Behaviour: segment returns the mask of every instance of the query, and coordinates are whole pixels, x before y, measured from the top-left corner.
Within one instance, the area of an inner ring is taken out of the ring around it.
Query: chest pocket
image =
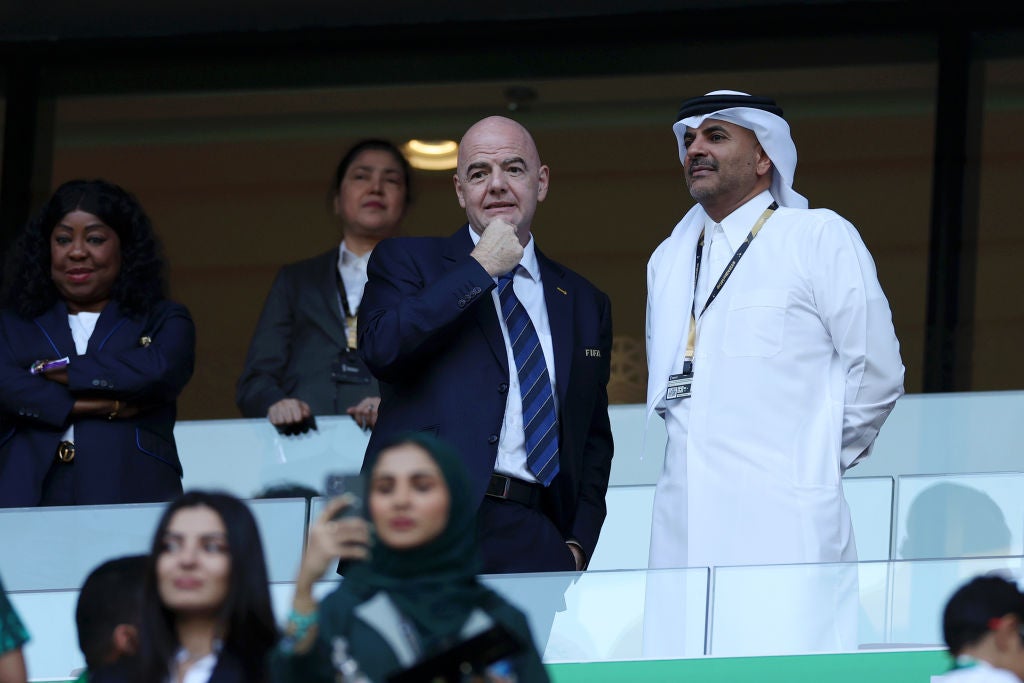
[[[727,356],[768,357],[775,355],[781,351],[783,342],[788,294],[786,290],[772,289],[764,289],[738,293],[731,298],[726,321],[723,351]]]

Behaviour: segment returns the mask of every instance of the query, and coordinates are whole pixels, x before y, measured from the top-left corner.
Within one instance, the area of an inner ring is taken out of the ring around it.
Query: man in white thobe
[[[654,568],[856,561],[856,545],[841,480],[844,471],[868,455],[880,428],[903,391],[904,369],[888,303],[878,281],[872,258],[853,224],[829,209],[807,209],[807,200],[792,189],[797,153],[781,109],[771,99],[730,91],[719,91],[684,102],[674,127],[689,192],[697,202],[648,261],[647,349],[649,366],[647,419],[656,413],[665,419],[668,438],[664,467],[655,494],[649,567]],[[847,649],[857,630],[831,616],[852,608],[835,602],[843,596],[819,594],[806,574],[780,573],[757,586],[768,573],[750,574],[756,593],[802,613],[801,603],[815,615],[793,617],[804,638],[782,625],[758,633],[750,651]],[[652,643],[667,636],[663,626],[648,621],[645,636]],[[787,582],[809,588],[794,594],[783,589]],[[825,569],[805,570],[821,577]]]

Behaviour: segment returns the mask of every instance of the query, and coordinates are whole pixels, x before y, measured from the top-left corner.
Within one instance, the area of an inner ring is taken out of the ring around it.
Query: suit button
[[[471,290],[470,294],[474,296],[478,295],[482,291],[480,287],[475,287]]]
[[[488,438],[488,444],[492,445],[498,442],[499,438],[498,435],[491,434]]]
[[[498,389],[499,393],[503,394],[507,393],[509,387],[507,383],[501,383],[498,385]]]
[[[18,415],[21,416],[25,416],[25,412],[24,409],[19,409],[18,411]]]
[[[460,298],[457,303],[458,307],[461,308],[465,308],[466,304],[466,302],[465,298]]]
[[[96,379],[95,379],[93,380],[92,381],[92,385],[95,386],[100,386],[100,380]]]

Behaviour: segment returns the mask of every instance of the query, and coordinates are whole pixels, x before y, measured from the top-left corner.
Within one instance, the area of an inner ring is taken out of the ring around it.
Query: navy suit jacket
[[[345,414],[347,409],[366,397],[378,395],[377,383],[372,378],[368,384],[336,382],[330,369],[347,348],[347,333],[339,306],[337,276],[338,248],[322,254],[281,268],[268,295],[249,347],[243,371],[237,383],[236,402],[244,418],[266,417],[270,406],[285,398],[299,398],[309,405],[314,415]]]
[[[176,399],[194,372],[195,328],[186,307],[167,300],[159,302],[149,314],[136,319],[124,316],[115,302],[108,303],[99,317],[84,355],[77,354],[63,301],[31,321],[10,310],[0,311],[0,507],[33,506],[45,501],[51,504],[89,504],[167,501],[181,493],[181,467],[173,434],[176,417]],[[109,420],[104,416],[71,418],[74,399],[87,396],[104,397],[146,406],[135,417]],[[29,368],[35,360],[70,357],[67,386],[29,373]],[[51,467],[73,468],[71,499],[51,499],[43,487]],[[70,464],[56,463],[56,450],[64,433],[73,420],[76,457]]]
[[[469,467],[476,501],[483,498],[496,459],[510,379],[507,352],[491,293],[496,283],[470,254],[474,246],[466,225],[449,238],[393,238],[379,242],[368,263],[368,280],[359,321],[359,350],[381,384],[382,405],[366,451],[369,456],[400,432],[428,430],[456,447]],[[545,491],[543,508],[566,539],[578,540],[588,558],[593,554],[606,512],[605,498],[613,452],[607,396],[612,338],[611,307],[607,296],[582,277],[545,257],[536,251],[552,335],[560,426],[560,473]]]

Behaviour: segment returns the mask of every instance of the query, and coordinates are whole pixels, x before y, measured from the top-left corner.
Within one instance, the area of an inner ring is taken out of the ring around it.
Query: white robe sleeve
[[[846,381],[843,410],[841,467],[844,471],[869,455],[876,437],[899,397],[904,393],[904,371],[889,305],[878,280],[873,260],[855,227],[835,214],[818,234],[819,243],[815,249],[818,261],[813,278],[814,295],[823,324],[831,336]]]

